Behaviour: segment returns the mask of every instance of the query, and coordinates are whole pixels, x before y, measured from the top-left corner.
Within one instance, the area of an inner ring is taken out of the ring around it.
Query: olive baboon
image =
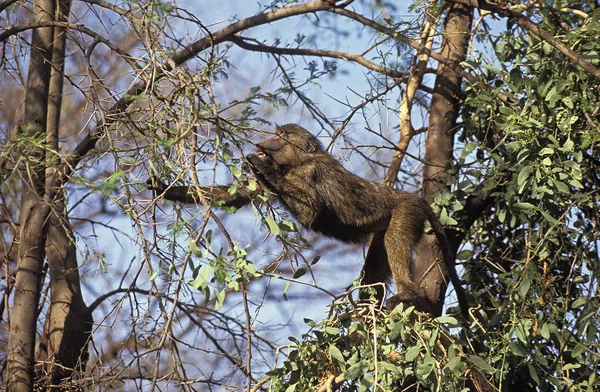
[[[385,283],[391,274],[398,293],[388,301],[388,306],[402,302],[415,305],[425,311],[429,310],[412,276],[413,252],[424,231],[424,223],[428,219],[438,239],[448,271],[459,298],[460,306],[464,314],[466,309],[465,294],[454,269],[453,260],[446,236],[436,216],[426,201],[410,193],[394,189],[359,177],[349,172],[326,152],[316,137],[298,125],[290,124],[278,127],[275,136],[256,145],[257,152],[247,156],[244,166],[250,169],[261,186],[272,191],[303,226],[345,242],[362,242],[373,234],[363,270],[362,284]],[[227,206],[242,207],[262,190],[239,189],[237,193],[229,195],[227,186],[201,188],[213,200],[219,200]],[[196,201],[192,188],[185,186],[167,186],[155,178],[149,181],[151,188],[163,194],[167,199],[188,202]],[[376,286],[378,300],[382,301],[384,293],[382,286]]]

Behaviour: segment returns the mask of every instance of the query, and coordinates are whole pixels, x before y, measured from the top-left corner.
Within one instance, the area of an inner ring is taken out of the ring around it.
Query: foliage
[[[462,350],[460,339],[452,335],[449,328],[456,327],[458,323],[455,318],[446,316],[433,319],[415,313],[413,307],[403,311],[401,306],[393,313],[382,312],[371,306],[358,307],[340,302],[333,304],[332,316],[320,322],[305,320],[310,329],[300,341],[293,337],[288,338],[294,343],[286,348],[289,352],[282,366],[267,373],[273,378],[272,391],[301,391],[311,389],[318,385],[324,387],[328,384],[342,391],[363,391],[381,388],[385,390],[396,390],[411,385],[416,381],[433,389],[459,390],[464,381],[466,368],[464,362],[474,360],[467,357]],[[493,370],[479,358],[486,371]]]

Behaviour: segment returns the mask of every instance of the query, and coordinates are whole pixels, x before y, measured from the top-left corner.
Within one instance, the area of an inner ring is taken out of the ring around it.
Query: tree
[[[1,314],[7,325],[3,378],[9,391],[45,389],[150,389],[395,390],[401,388],[451,390],[594,390],[599,388],[599,220],[600,62],[600,11],[595,1],[514,3],[460,0],[416,2],[406,10],[386,2],[351,1],[273,2],[230,12],[239,16],[220,23],[222,3],[209,10],[156,1],[123,2],[37,0],[33,3],[7,0],[0,5],[2,20],[2,156],[0,160],[4,299]],[[447,291],[447,273],[433,235],[426,235],[415,255],[415,278],[436,309],[430,316],[402,307],[389,312],[355,303],[356,285],[345,289],[359,273],[359,250],[326,242],[304,231],[264,194],[255,199],[251,208],[232,214],[198,195],[198,206],[173,205],[146,190],[145,179],[155,175],[171,182],[202,186],[234,180],[230,193],[256,184],[241,168],[241,160],[275,123],[297,122],[317,133],[350,170],[370,179],[417,192],[432,203],[447,231],[470,303],[469,318],[464,320]],[[331,303],[330,314],[316,313],[304,324],[286,312],[309,304]]]

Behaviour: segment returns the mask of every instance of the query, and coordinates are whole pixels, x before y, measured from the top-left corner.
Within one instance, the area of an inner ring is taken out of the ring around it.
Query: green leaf
[[[240,177],[242,173],[241,169],[235,166],[230,166],[229,168],[232,175],[236,178]]]
[[[561,95],[556,86],[555,85],[548,93],[545,98],[545,99],[549,104],[550,107],[554,107],[556,103],[561,97]]]
[[[325,328],[324,332],[330,335],[334,335],[337,336],[341,333],[340,332],[339,328],[329,326]]]
[[[283,297],[285,301],[288,301],[287,292],[290,286],[290,282],[288,281],[287,281],[284,288],[283,293]]]
[[[403,336],[405,328],[404,325],[403,321],[399,321],[394,324],[394,325],[389,334],[389,338],[393,341],[397,341],[398,339],[399,338]]]
[[[527,344],[530,337],[531,333],[532,320],[528,319],[523,319],[518,321],[520,322],[516,325],[515,330],[517,337],[522,343]]]
[[[553,178],[552,182],[558,191],[565,194],[569,194],[570,193],[570,189],[564,182],[554,179]]]
[[[254,179],[252,178],[248,180],[247,188],[252,191],[255,191],[258,187],[257,181]]]
[[[280,229],[277,223],[273,219],[269,217],[265,217],[264,219],[266,223],[268,228],[271,233],[272,234],[276,236],[280,234]]]
[[[451,326],[455,326],[458,325],[458,321],[455,317],[447,316],[436,317],[436,321],[441,324],[446,324]]]
[[[520,142],[516,141],[512,141],[514,142],[510,142],[505,145],[506,148],[509,152],[513,152],[517,150],[521,147]]]
[[[526,214],[531,214],[535,211],[535,207],[533,204],[526,202],[518,202],[514,204],[514,206]]]
[[[579,181],[578,180],[573,178],[569,182],[570,185],[576,188],[583,189],[583,184]]]
[[[574,148],[574,143],[570,138],[564,143],[563,148],[565,152],[572,152]]]
[[[420,345],[418,346],[412,346],[407,349],[406,352],[405,358],[407,362],[411,362],[416,358],[418,357],[421,351],[421,347]]]
[[[542,210],[540,210],[540,212],[546,221],[547,221],[551,224],[555,224],[558,223],[558,220],[557,220],[549,214],[546,212]]]
[[[208,280],[211,275],[213,269],[211,265],[205,265],[200,271],[200,272],[196,278],[189,284],[196,289],[206,288],[208,284]]]
[[[296,391],[297,383],[295,383],[291,385],[284,391],[287,392],[294,392]]]
[[[478,144],[474,142],[470,142],[466,144],[461,153],[460,159],[464,159],[465,158],[476,148]]]
[[[303,268],[299,268],[294,272],[293,277],[293,279],[297,279],[301,277],[306,274],[306,270]]]
[[[345,364],[345,360],[342,353],[335,345],[331,345],[329,349],[329,352],[332,358],[339,362],[341,364]]]
[[[344,374],[345,379],[348,380],[355,379],[364,375],[368,370],[370,366],[369,362],[365,361],[361,361],[359,362],[354,364],[347,369]]]
[[[454,226],[458,224],[458,222],[454,219],[448,215],[447,209],[445,207],[441,209],[441,210],[439,218],[440,223],[444,226]]]
[[[527,353],[523,347],[522,345],[515,341],[513,341],[509,343],[509,348],[512,353],[517,356],[522,357],[526,357]]]
[[[529,290],[531,285],[531,280],[528,278],[524,278],[522,282],[520,283],[518,293],[521,298],[524,298]]]
[[[230,195],[234,195],[237,191],[238,188],[237,183],[232,183],[227,190],[228,194]]]
[[[461,357],[457,356],[451,359],[450,359],[446,365],[447,368],[451,370],[453,370],[457,369],[460,365],[462,361],[461,362]]]
[[[435,368],[435,364],[432,358],[428,357],[424,362],[419,364],[417,367],[416,372],[420,377],[425,378],[429,376],[434,369]]]
[[[577,343],[573,349],[572,352],[572,357],[576,359],[576,358],[580,357],[583,353],[587,351],[585,346],[579,343]]]
[[[506,210],[503,209],[498,212],[498,219],[500,223],[504,223],[506,218]]]
[[[280,228],[289,232],[295,232],[297,231],[297,227],[295,223],[295,222],[288,220],[284,220],[280,222],[279,226]]]
[[[542,325],[542,326],[538,331],[538,332],[544,339],[548,340],[550,337],[550,332],[549,327],[547,323],[546,323]]]
[[[529,364],[528,363],[528,367],[529,373],[531,377],[536,383],[537,385],[541,385],[541,384],[538,373],[537,372],[533,365]]]
[[[569,363],[565,365],[562,368],[563,371],[567,371],[568,370],[581,368],[581,364],[577,363],[578,364],[573,363]]]
[[[477,368],[486,373],[491,374],[495,372],[495,370],[489,365],[487,361],[480,357],[475,355],[468,355],[469,359]]]
[[[571,304],[571,308],[574,309],[578,308],[584,305],[588,302],[589,298],[586,296],[582,296],[577,299]]]
[[[464,249],[457,254],[456,259],[463,261],[468,260],[473,256],[473,251],[469,249]]]
[[[225,299],[226,294],[226,290],[215,291],[215,298],[216,302],[215,305],[215,309],[217,310],[223,306]]]
[[[189,248],[191,253],[195,256],[201,256],[202,253],[194,240],[190,240],[189,243]]]
[[[519,187],[524,184],[531,174],[533,172],[534,168],[534,167],[530,165],[524,167],[521,170],[518,175],[517,182],[517,184]]]

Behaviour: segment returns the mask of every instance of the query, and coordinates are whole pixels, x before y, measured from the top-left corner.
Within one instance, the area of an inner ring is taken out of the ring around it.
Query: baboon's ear
[[[311,153],[316,151],[317,150],[317,146],[313,143],[309,142],[307,150],[307,152]]]

